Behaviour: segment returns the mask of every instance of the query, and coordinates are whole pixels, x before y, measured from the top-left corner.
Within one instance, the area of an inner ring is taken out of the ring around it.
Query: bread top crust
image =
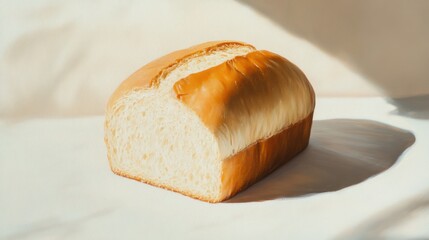
[[[305,118],[314,111],[315,103],[315,95],[313,89],[306,77],[300,69],[284,58],[276,54],[263,50],[251,52],[243,56],[238,56],[217,66],[188,76],[176,82],[173,88],[176,94],[176,98],[193,110],[218,139],[222,159],[227,157],[262,139],[273,136],[289,126]]]
[[[123,96],[128,92],[135,89],[144,89],[159,85],[159,79],[176,68],[183,61],[195,55],[204,54],[213,50],[231,45],[246,46],[254,48],[252,45],[246,43],[235,41],[212,41],[193,46],[189,48],[176,51],[159,58],[147,64],[132,74],[129,78],[122,82],[109,99],[107,106],[107,110],[111,108],[119,98]]]
[[[297,102],[306,102],[308,110],[304,111],[303,116],[299,117],[298,121],[306,117],[309,113],[313,111],[315,103],[313,89],[304,74],[293,64],[284,58],[276,54],[263,50],[259,50],[250,53],[244,56],[238,56],[219,65],[211,68],[204,71],[192,74],[176,82],[173,88],[177,98],[184,103],[198,114],[207,127],[213,131],[220,127],[227,117],[225,110],[233,110],[233,114],[237,114],[235,107],[243,109],[248,113],[255,111],[259,112],[274,106],[275,102],[286,100],[286,94],[293,97],[292,101],[283,105],[286,109]],[[309,97],[309,101],[304,100]],[[273,105],[268,103],[273,101]],[[282,92],[283,89],[288,92]]]
[[[291,125],[305,118],[314,111],[315,103],[315,95],[311,85],[302,71],[295,65],[279,55],[263,50],[259,51],[249,44],[231,41],[218,41],[205,43],[171,53],[152,62],[139,69],[120,85],[109,100],[107,112],[113,107],[117,100],[133,90],[157,88],[162,80],[172,71],[188,60],[198,56],[207,55],[213,51],[242,46],[250,47],[252,51],[245,55],[237,56],[214,67],[190,75],[176,81],[171,90],[172,95],[196,113],[208,129],[214,134],[218,141],[220,153],[220,159],[225,159],[261,140],[271,137]]]

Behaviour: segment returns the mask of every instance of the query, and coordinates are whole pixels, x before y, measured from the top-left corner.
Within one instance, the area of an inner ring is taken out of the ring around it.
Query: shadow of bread
[[[396,107],[396,110],[395,110],[390,113],[397,115],[418,119],[429,119],[429,94],[425,94],[427,95],[423,95],[401,98],[395,98],[387,99],[388,102],[392,104]]]
[[[374,121],[366,120],[340,119],[314,121],[309,145],[307,149],[291,161],[245,191],[240,193],[231,199],[227,203],[259,201],[298,196],[339,190],[359,183],[390,168],[404,151],[414,143],[415,139],[414,135],[410,132]]]

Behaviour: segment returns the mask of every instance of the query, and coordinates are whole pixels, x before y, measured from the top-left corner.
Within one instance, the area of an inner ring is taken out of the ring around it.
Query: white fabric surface
[[[108,167],[103,139],[103,117],[67,119],[43,119],[1,124],[0,157],[1,161],[0,190],[0,239],[185,239],[259,239],[268,236],[272,239],[333,239],[371,239],[389,236],[398,238],[429,237],[427,212],[429,201],[429,169],[427,145],[429,138],[429,122],[390,115],[394,107],[380,98],[356,99],[346,99],[325,98],[318,101],[312,138],[308,149],[293,161],[251,188],[234,198],[228,203],[210,204],[114,175]],[[396,129],[391,126],[407,129],[412,132]],[[410,143],[410,148],[398,157]],[[371,178],[359,183],[365,177]],[[386,168],[384,172],[373,175]]]
[[[411,1],[405,5],[400,1],[331,1],[331,5],[309,1],[234,1],[11,1],[3,0],[0,4],[0,239],[242,239],[286,239],[320,239],[429,238],[429,149],[429,84],[427,72],[429,61],[428,1]],[[151,60],[174,50],[206,41],[221,39],[234,39],[253,43],[256,47],[276,52],[288,58],[302,68],[312,83],[318,95],[311,141],[308,149],[291,162],[265,179],[226,203],[210,204],[114,175],[108,167],[103,139],[103,111],[107,99],[117,85],[134,71]]]

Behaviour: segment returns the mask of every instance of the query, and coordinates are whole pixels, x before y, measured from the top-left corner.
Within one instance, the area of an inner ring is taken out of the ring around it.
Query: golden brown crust
[[[120,85],[115,91],[109,100],[108,105],[108,109],[114,104],[116,100],[125,94],[129,91],[136,88],[149,88],[154,84],[158,84],[157,80],[160,75],[166,74],[171,71],[182,61],[194,55],[202,54],[224,46],[233,45],[237,45],[248,46],[253,48],[253,46],[242,42],[234,41],[212,41],[193,46],[189,48],[176,51],[159,58],[149,63],[138,70],[134,73],[127,79],[120,84]]]
[[[259,140],[275,134],[309,115],[313,111],[315,103],[313,89],[304,74],[293,64],[279,55],[266,51],[253,51],[244,56],[238,56],[219,65],[206,70],[188,76],[176,82],[173,87],[177,98],[196,113],[208,129],[214,133],[220,143],[221,157],[225,158]]]
[[[264,177],[291,159],[306,148],[308,144],[311,130],[313,112],[310,115],[301,121],[292,125],[281,132],[267,139],[258,142],[229,158],[223,161],[222,170],[222,199],[225,200],[231,197],[240,191],[248,187],[260,179]]]
[[[228,111],[237,116],[237,109],[231,109],[231,105],[243,103],[235,108],[243,109],[250,108],[256,112],[273,105],[267,99],[272,99],[275,101],[287,97],[285,93],[281,91],[283,85],[290,89],[290,95],[293,95],[293,91],[304,92],[310,94],[312,104],[311,108],[308,112],[312,111],[314,107],[314,93],[304,74],[294,65],[285,59],[278,55],[267,51],[254,51],[244,56],[238,56],[217,66],[211,68],[204,71],[192,74],[176,82],[173,87],[177,98],[197,113],[200,118],[208,128],[214,131],[229,118],[224,114]],[[300,84],[305,85],[308,89],[298,89],[294,86]],[[297,97],[302,98],[308,97],[303,95]],[[251,100],[254,104],[248,104]],[[295,99],[296,102],[302,99]],[[258,100],[264,103],[258,103]]]

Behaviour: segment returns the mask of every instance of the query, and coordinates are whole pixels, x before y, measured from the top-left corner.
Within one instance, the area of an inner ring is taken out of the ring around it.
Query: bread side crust
[[[122,82],[112,95],[109,100],[107,105],[107,109],[110,109],[120,97],[124,96],[127,92],[134,89],[147,88],[158,85],[159,83],[158,79],[176,68],[182,62],[191,57],[205,54],[222,47],[235,46],[246,46],[255,49],[252,45],[246,43],[235,41],[212,41],[193,46],[189,48],[176,51],[159,58],[147,64],[132,74],[129,78]]]
[[[226,200],[255,183],[284,164],[289,161],[295,156],[301,152],[308,146],[312,123],[313,111],[306,118],[288,127],[279,133],[264,140],[259,141],[240,152],[223,161],[222,166],[222,201]]]
[[[304,119],[290,126],[279,133],[267,139],[261,140],[227,159],[222,163],[222,177],[221,194],[219,198],[213,199],[198,195],[169,186],[156,183],[138,176],[134,176],[126,172],[115,169],[110,165],[112,170],[115,174],[157,187],[176,192],[189,197],[211,203],[216,203],[224,201],[232,197],[239,192],[247,188],[259,180],[275,170],[290,160],[306,148],[308,144],[311,129],[313,112]]]

